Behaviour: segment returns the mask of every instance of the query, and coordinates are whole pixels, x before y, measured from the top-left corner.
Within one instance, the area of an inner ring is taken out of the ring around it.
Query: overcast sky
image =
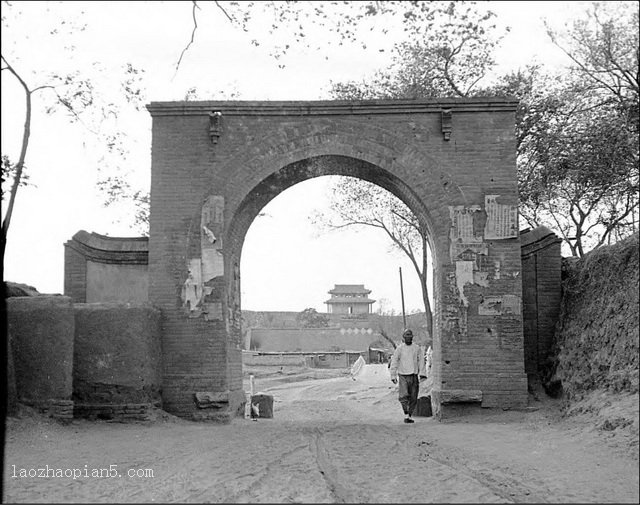
[[[15,2],[24,12],[22,25],[15,24],[2,33],[3,54],[10,54],[13,38],[20,41],[13,63],[34,84],[38,84],[28,69],[64,70],[80,63],[98,62],[108,70],[129,62],[146,70],[147,101],[182,100],[187,89],[194,86],[208,99],[226,99],[233,93],[241,100],[306,100],[327,99],[330,82],[363,78],[388,64],[390,51],[365,50],[355,45],[317,52],[293,48],[285,60],[284,70],[269,56],[270,38],[258,47],[249,44],[252,36],[233,27],[210,2],[202,3],[195,40],[176,75],[175,64],[192,31],[191,2]],[[372,291],[371,298],[386,300],[395,310],[401,310],[398,268],[403,269],[407,310],[422,308],[420,289],[410,263],[399,254],[391,252],[385,238],[371,231],[319,235],[309,222],[309,214],[327,204],[327,177],[301,183],[281,194],[264,209],[265,216],[256,220],[248,233],[243,250],[241,268],[243,309],[298,311],[310,306],[324,312],[328,290],[335,284],[363,284]],[[95,148],[78,126],[71,127],[64,114],[45,116],[36,95],[30,149],[27,162],[31,186],[20,189],[10,229],[4,267],[4,279],[33,285],[42,293],[63,293],[63,244],[81,229],[114,236],[134,236],[128,221],[131,210],[125,207],[105,208],[94,186],[97,178]],[[548,42],[541,19],[547,18],[558,27],[585,6],[583,2],[490,2],[500,22],[513,28],[497,54],[500,73],[537,60],[559,66],[564,60],[562,54]],[[151,117],[144,109],[118,118],[134,141],[129,159],[135,171],[130,176],[137,186],[148,186],[150,170]],[[17,160],[23,124],[23,99],[13,79],[2,71],[2,152]],[[77,46],[73,62],[60,48],[65,39],[59,36],[53,45],[47,31],[49,21],[62,15],[74,18],[82,10],[88,27],[65,41]],[[306,35],[320,44],[326,35],[309,30]],[[372,40],[372,45],[392,47],[391,35],[384,40]],[[115,83],[104,79],[100,84],[112,88]]]

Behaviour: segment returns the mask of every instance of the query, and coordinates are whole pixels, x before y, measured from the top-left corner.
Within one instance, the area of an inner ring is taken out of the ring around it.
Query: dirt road
[[[294,382],[257,378],[257,389],[275,395],[274,419],[238,420],[227,426],[194,423],[171,418],[148,425],[81,421],[65,427],[42,419],[9,419],[5,450],[4,503],[153,503],[258,503],[617,503],[638,503],[638,461],[608,445],[598,434],[558,420],[553,404],[546,402],[531,412],[498,412],[442,424],[424,417],[412,425],[402,424],[402,414],[385,366],[368,366],[355,382],[346,376]],[[13,477],[23,469],[48,469],[78,469],[83,476],[63,478]],[[110,469],[117,477],[91,478],[92,469]],[[141,477],[127,477],[132,470]]]

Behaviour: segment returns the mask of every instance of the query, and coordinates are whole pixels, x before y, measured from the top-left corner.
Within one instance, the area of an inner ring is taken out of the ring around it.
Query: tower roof
[[[371,290],[365,288],[363,284],[336,284],[332,290],[328,291],[328,293],[333,295],[350,294],[367,294],[371,293]]]

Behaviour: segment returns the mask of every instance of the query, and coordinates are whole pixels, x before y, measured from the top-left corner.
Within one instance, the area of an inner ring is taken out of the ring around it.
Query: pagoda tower
[[[332,297],[325,301],[327,308],[327,312],[332,314],[351,315],[366,315],[371,314],[372,304],[376,301],[367,297],[372,291],[365,288],[363,284],[357,285],[348,285],[336,284],[333,289],[328,292]]]

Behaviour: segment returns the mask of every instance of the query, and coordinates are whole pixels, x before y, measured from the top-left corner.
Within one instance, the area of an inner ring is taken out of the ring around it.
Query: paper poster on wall
[[[497,240],[518,237],[518,224],[517,205],[500,204],[496,201],[501,195],[485,195],[485,209],[487,216],[484,233],[484,238],[488,240]]]
[[[482,300],[478,307],[478,314],[482,316],[492,316],[501,315],[503,312],[502,303],[503,305],[503,296],[483,296]]]
[[[478,220],[477,216],[482,210],[480,205],[473,205],[471,206],[449,206],[450,216],[452,226],[450,237],[453,242],[482,242],[482,231],[478,227],[474,220]]]
[[[452,262],[459,260],[470,260],[463,255],[487,254],[487,247],[483,242],[482,229],[483,215],[481,207],[477,204],[472,206],[449,206],[450,217],[451,221],[450,238],[450,257]]]
[[[521,297],[514,295],[510,295],[508,294],[503,296],[502,301],[502,309],[504,315],[521,315]]]
[[[473,284],[474,281],[473,272],[474,261],[456,261],[456,281],[460,299],[465,307],[469,306],[469,302],[467,298],[464,294],[464,286],[467,284]]]

